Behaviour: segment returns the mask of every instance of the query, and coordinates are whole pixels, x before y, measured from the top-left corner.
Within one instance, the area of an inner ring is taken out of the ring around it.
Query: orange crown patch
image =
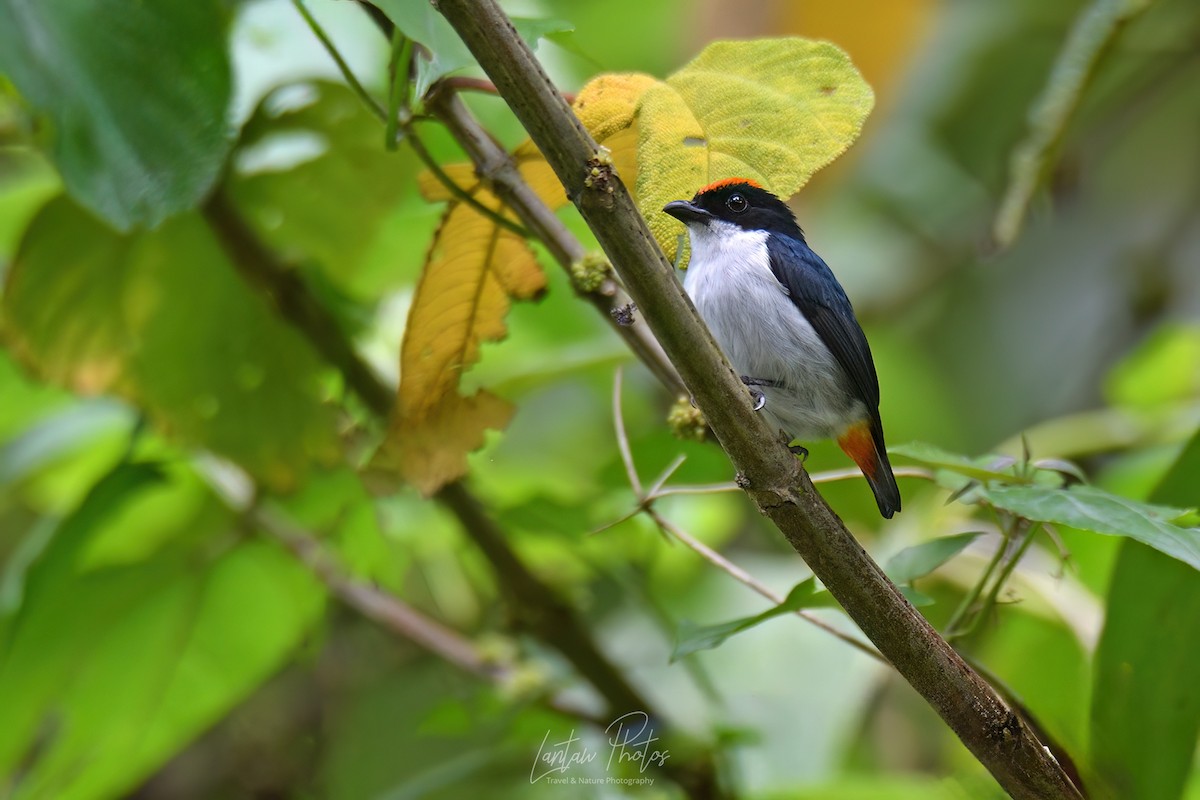
[[[736,177],[732,177],[716,181],[705,186],[696,193],[701,194],[716,190],[733,185],[748,185],[755,188],[762,189],[763,187],[755,181],[746,178]]]

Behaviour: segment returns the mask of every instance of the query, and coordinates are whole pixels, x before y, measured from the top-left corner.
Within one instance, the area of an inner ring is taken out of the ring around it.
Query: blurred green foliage
[[[490,565],[446,510],[361,468],[383,431],[324,358],[231,263],[201,211],[208,189],[218,184],[259,237],[305,282],[376,371],[394,382],[405,317],[441,209],[420,201],[412,152],[385,150],[382,126],[359,105],[288,2],[72,5],[0,0],[0,625],[0,795],[13,798],[452,797],[677,797],[679,788],[659,775],[652,787],[529,785],[540,746],[572,736],[605,753],[605,734],[536,702],[555,690],[594,711],[594,691],[543,641],[516,633]],[[538,0],[513,11],[574,24],[574,35],[542,42],[539,53],[565,91],[608,69],[669,75],[716,37],[847,33],[843,48],[894,54],[863,140],[794,199],[801,224],[853,297],[876,355],[889,434],[915,465],[937,468],[940,483],[903,476],[904,513],[884,525],[860,479],[823,484],[822,491],[881,564],[896,556],[943,627],[982,576],[1012,516],[946,497],[972,480],[1017,482],[1025,432],[1032,459],[1073,459],[1095,488],[1057,488],[1049,535],[1040,533],[960,648],[1010,689],[1075,761],[1096,798],[1197,797],[1196,569],[1128,538],[1134,529],[1101,507],[1090,529],[1075,500],[1099,491],[1182,510],[1200,505],[1195,434],[1200,414],[1200,64],[1200,14],[1191,0],[1158,0],[1121,30],[1082,95],[1018,241],[1001,253],[984,246],[1028,116],[1084,3],[910,3],[902,48],[887,29],[855,23],[871,6],[830,0],[754,4]],[[541,252],[550,288],[542,301],[513,308],[506,342],[486,345],[464,388],[486,387],[516,404],[512,425],[471,458],[471,486],[523,562],[570,600],[621,670],[687,737],[676,758],[713,750],[725,783],[743,797],[823,799],[998,796],[993,783],[937,718],[883,665],[789,615],[671,664],[683,619],[702,624],[761,616],[767,604],[685,548],[668,544],[643,515],[589,537],[636,504],[612,429],[613,368],[624,364],[624,425],[643,483],[685,455],[669,486],[731,481],[718,447],[674,440],[664,426],[668,398]],[[255,501],[277,509],[334,555],[345,574],[392,593],[480,646],[514,677],[499,686],[465,675],[330,598],[329,587],[243,512]],[[808,570],[736,493],[664,496],[654,508],[783,596]],[[308,5],[376,97],[385,85],[388,44],[354,3],[314,0]],[[467,95],[469,106],[508,148],[525,138],[498,98]],[[986,486],[962,495],[1033,517],[1013,487]],[[422,140],[444,164],[463,156],[436,123],[420,122]],[[807,467],[818,472],[848,465],[832,444],[813,443]],[[1157,547],[1171,515],[1133,520]],[[814,608],[830,625],[851,629],[836,609]],[[568,208],[561,218],[591,247],[587,231]],[[638,775],[606,770],[602,759],[579,776]]]

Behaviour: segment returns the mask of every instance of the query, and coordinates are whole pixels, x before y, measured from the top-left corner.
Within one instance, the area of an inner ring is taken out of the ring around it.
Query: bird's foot
[[[764,386],[773,388],[777,388],[782,385],[778,382],[770,379],[756,378],[742,375],[740,379],[743,384],[747,386],[754,402],[753,409],[755,411],[761,410],[766,404],[766,397],[762,390],[758,388]]]
[[[802,464],[805,463],[809,455],[809,451],[803,445],[789,445],[788,448],[790,452],[800,458]]]

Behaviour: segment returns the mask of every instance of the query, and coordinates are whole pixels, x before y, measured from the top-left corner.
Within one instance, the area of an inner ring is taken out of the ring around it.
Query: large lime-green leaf
[[[117,235],[64,198],[49,204],[32,223],[10,274],[3,300],[5,339],[39,376],[84,394],[113,393],[145,409],[161,427],[181,439],[228,456],[271,485],[284,489],[298,483],[308,463],[332,461],[338,454],[332,409],[320,403],[320,360],[300,335],[273,315],[266,302],[241,282],[199,215],[179,216],[153,232],[131,236]]]
[[[1169,323],[1159,327],[1113,370],[1106,381],[1105,392],[1110,402],[1117,405],[1150,408],[1169,403],[1193,401],[1200,396],[1200,324]]]
[[[1195,570],[1200,570],[1200,528],[1183,527],[1171,523],[1183,513],[1181,509],[1149,504],[1112,494],[1096,487],[1079,485],[1064,489],[1029,486],[994,487],[982,491],[991,504],[1028,519],[1048,522],[1109,535],[1122,536],[1137,540],[1189,565]],[[1200,499],[1193,493],[1190,500]]]
[[[306,570],[280,549],[264,541],[246,540],[230,515],[198,486],[150,465],[129,464],[110,472],[66,520],[31,568],[17,615],[0,621],[0,702],[6,723],[0,727],[0,780],[15,798],[91,798],[121,796],[234,706],[283,663],[318,617],[324,594]],[[165,498],[179,513],[156,527]],[[163,542],[163,533],[180,527],[184,534]],[[159,539],[159,546],[145,547],[146,540]]]
[[[156,224],[171,214],[193,207],[214,184],[232,140],[225,116],[232,88],[224,34],[226,13],[216,2],[131,3],[120,0],[0,0],[0,71],[8,74],[25,99],[46,118],[46,145],[73,197],[120,229]]]
[[[1194,760],[1200,726],[1200,673],[1197,666],[1196,643],[1200,641],[1200,575],[1190,566],[1133,540],[1122,544],[1108,595],[1105,625],[1095,657],[1091,723],[1091,763],[1104,784],[1094,796],[1124,800],[1174,800],[1181,796]],[[1200,434],[1196,435],[1151,498],[1156,502],[1192,505],[1200,501]]]
[[[875,99],[871,90],[844,52],[832,44],[798,38],[714,42],[686,67],[643,93],[638,118],[639,145],[637,192],[638,205],[667,256],[674,259],[676,238],[681,231],[678,222],[659,212],[671,200],[688,198],[708,182],[729,177],[748,177],[784,199],[796,193],[816,171],[845,151],[858,135]]]

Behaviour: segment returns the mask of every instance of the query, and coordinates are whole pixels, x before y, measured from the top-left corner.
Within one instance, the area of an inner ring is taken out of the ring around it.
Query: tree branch
[[[941,716],[1012,797],[1022,800],[1081,797],[1078,791],[1028,727],[932,628],[874,563],[815,490],[802,468],[762,418],[752,411],[747,392],[717,348],[649,232],[624,184],[613,174],[584,184],[590,170],[602,165],[596,143],[578,121],[494,0],[438,0],[436,5],[464,41],[541,150],[622,277],[629,292],[692,393],[759,510],[770,518],[878,649]]]
[[[491,662],[483,657],[474,643],[456,631],[429,617],[394,595],[348,575],[326,551],[315,537],[282,517],[266,509],[254,507],[247,514],[255,527],[283,545],[322,582],[331,595],[390,633],[415,644],[464,672],[502,687],[511,683],[514,673],[512,665]],[[540,700],[547,709],[605,728],[609,722],[604,718],[599,718],[558,695],[550,695]]]

